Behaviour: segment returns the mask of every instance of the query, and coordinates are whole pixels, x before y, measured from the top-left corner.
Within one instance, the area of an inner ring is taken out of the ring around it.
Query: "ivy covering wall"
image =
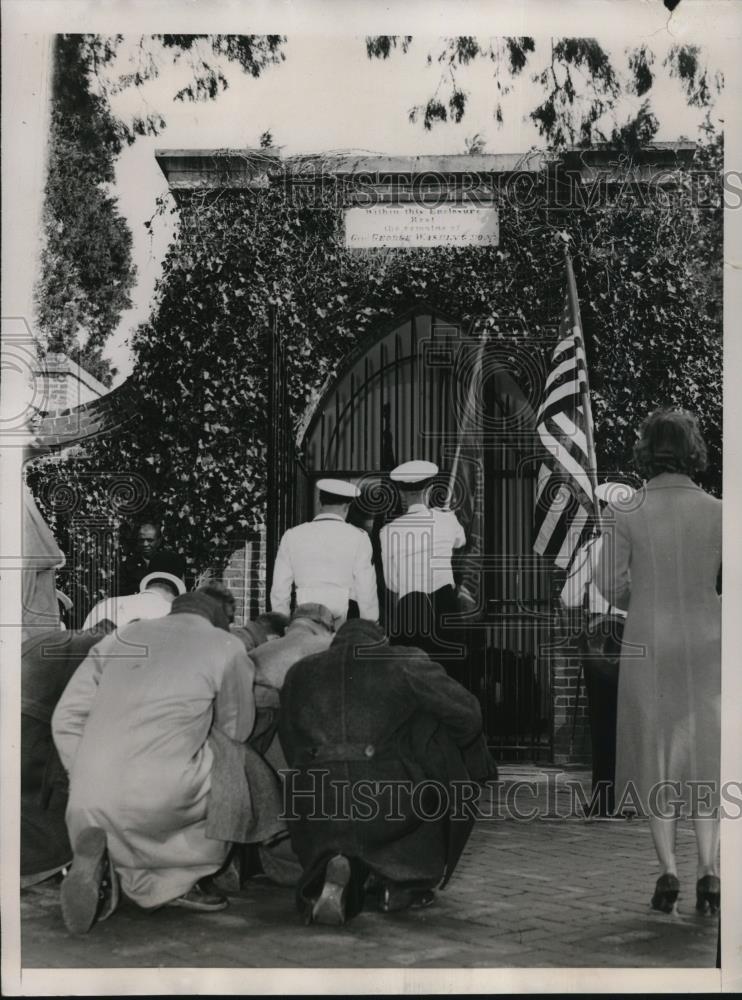
[[[261,189],[194,195],[180,207],[180,229],[166,256],[151,318],[134,337],[135,367],[131,378],[140,398],[139,416],[117,436],[96,440],[67,462],[38,462],[29,479],[47,519],[64,544],[74,531],[79,562],[89,561],[94,542],[86,525],[105,522],[125,531],[145,514],[162,520],[167,544],[185,553],[194,572],[225,560],[236,543],[262,523],[266,499],[267,365],[271,309],[276,308],[286,346],[292,415],[296,422],[347,351],[379,323],[386,322],[419,298],[497,338],[519,337],[535,352],[544,352],[545,338],[553,338],[564,295],[563,247],[567,241],[574,262],[589,361],[599,469],[632,471],[632,451],[639,422],[658,405],[685,406],[698,414],[710,448],[710,467],[703,484],[718,494],[721,488],[722,303],[721,139],[712,137],[698,152],[693,170],[677,170],[671,187],[642,193],[628,185],[605,202],[556,209],[546,176],[534,176],[527,198],[500,191],[500,246],[352,252],[343,246],[343,215],[337,190],[330,183],[302,198],[282,173]],[[112,473],[135,476],[138,485],[125,505],[112,503],[106,480]],[[85,577],[86,603],[107,589],[105,560]],[[67,488],[65,508],[57,500]]]

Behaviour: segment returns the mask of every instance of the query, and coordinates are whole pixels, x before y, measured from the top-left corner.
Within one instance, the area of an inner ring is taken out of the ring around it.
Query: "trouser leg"
[[[596,804],[600,814],[611,814],[615,807],[616,727],[617,713],[619,640],[613,635],[599,631],[594,635],[583,635],[581,644],[583,655],[583,666],[588,705],[591,738],[593,794],[598,798]],[[605,622],[601,628],[607,629]]]
[[[615,802],[616,725],[617,680],[617,668],[612,669],[610,664],[596,664],[586,663],[584,669],[585,682],[588,699],[591,737],[592,763],[592,779],[593,791],[599,795],[599,807],[601,812],[612,813]]]
[[[432,638],[434,631],[432,608],[428,595],[421,592],[412,592],[407,594],[398,601],[394,613],[391,631],[391,637],[395,645],[414,646],[430,653],[432,649]]]
[[[431,597],[434,626],[434,641],[436,654],[431,652],[432,657],[438,660],[450,676],[467,688],[471,688],[467,641],[467,632],[458,622],[459,608],[454,588],[448,585],[434,592]]]

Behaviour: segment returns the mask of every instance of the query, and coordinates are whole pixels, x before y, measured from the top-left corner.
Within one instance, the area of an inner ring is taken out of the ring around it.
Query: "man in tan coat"
[[[52,721],[54,741],[70,780],[67,827],[75,853],[71,872],[62,885],[62,911],[69,931],[84,934],[99,915],[98,896],[106,849],[125,896],[148,910],[167,904],[206,912],[227,906],[225,899],[199,883],[222,867],[230,845],[205,835],[213,756],[207,737],[214,727],[235,741],[246,741],[255,723],[254,670],[240,641],[228,632],[228,618],[218,600],[198,592],[177,597],[167,617],[130,623],[95,645],[74,675],[57,705]]]

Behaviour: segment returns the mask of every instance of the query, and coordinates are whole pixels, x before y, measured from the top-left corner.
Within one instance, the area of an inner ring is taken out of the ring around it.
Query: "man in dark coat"
[[[341,627],[328,650],[304,658],[289,670],[281,694],[280,741],[291,769],[286,776],[285,808],[293,847],[303,867],[296,901],[307,920],[338,925],[362,910],[365,892],[375,888],[382,913],[432,903],[434,887],[450,878],[472,828],[479,782],[497,774],[483,742],[481,710],[478,701],[420,649],[390,646],[381,628],[365,620],[351,620]]]
[[[138,526],[136,538],[136,551],[122,560],[119,570],[115,596],[125,596],[138,593],[142,579],[155,570],[169,573],[181,579],[185,578],[186,566],[185,558],[174,551],[161,547],[162,537],[159,525],[151,522],[144,522]]]
[[[71,861],[73,852],[69,842],[65,819],[68,794],[68,781],[53,742],[51,727],[52,714],[68,682],[93,645],[102,639],[109,629],[101,625],[97,630],[81,631],[61,631],[57,629],[30,638],[22,644],[21,684],[21,885],[27,886],[51,876]]]

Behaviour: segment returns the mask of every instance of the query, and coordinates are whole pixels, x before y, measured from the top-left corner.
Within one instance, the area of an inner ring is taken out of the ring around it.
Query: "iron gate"
[[[397,499],[387,474],[395,464],[417,457],[434,461],[443,469],[449,469],[460,433],[459,397],[453,353],[468,342],[459,325],[424,305],[420,305],[357,346],[325,389],[304,428],[297,452],[289,426],[285,364],[275,322],[273,327],[270,467],[274,470],[269,479],[269,564],[285,526],[313,517],[316,480],[327,474],[366,483],[376,519],[394,516]],[[526,410],[520,426],[505,432],[512,413],[524,407],[522,391],[503,373],[488,381],[483,401],[489,424],[482,450],[484,481],[484,539],[480,615],[469,631],[471,651],[470,688],[480,699],[490,746],[500,759],[551,760],[551,673],[547,650],[550,627],[550,575],[531,550],[536,467],[532,457],[535,414]]]

